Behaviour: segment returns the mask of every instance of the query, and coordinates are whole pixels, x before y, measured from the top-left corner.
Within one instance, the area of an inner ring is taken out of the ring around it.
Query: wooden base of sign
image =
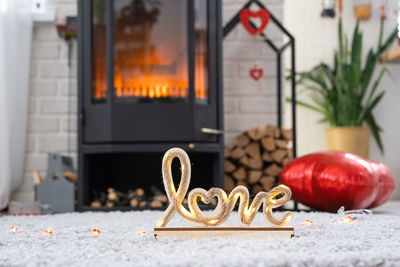
[[[160,228],[154,228],[154,234],[155,238],[161,238],[168,237],[173,238],[196,239],[212,237],[227,237],[244,238],[248,238],[261,239],[271,237],[292,238],[294,235],[294,227],[162,227]]]

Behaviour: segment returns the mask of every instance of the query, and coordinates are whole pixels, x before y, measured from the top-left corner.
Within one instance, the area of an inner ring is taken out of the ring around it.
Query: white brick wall
[[[34,199],[32,171],[36,169],[45,174],[47,167],[47,154],[51,152],[59,152],[65,154],[71,151],[72,156],[76,157],[76,119],[77,105],[76,94],[77,90],[76,75],[76,66],[77,56],[75,43],[73,52],[72,69],[68,67],[68,56],[67,44],[57,34],[54,23],[34,23],[31,53],[31,69],[27,139],[25,162],[25,171],[23,183],[19,189],[13,194],[12,199],[27,201]],[[66,15],[77,15],[76,0],[48,0],[48,7],[56,12],[56,23],[63,23]]]
[[[36,169],[44,173],[47,167],[47,154],[51,152],[67,153],[71,149],[71,155],[76,158],[77,131],[76,118],[77,107],[76,56],[76,44],[74,44],[72,69],[68,68],[68,48],[66,43],[58,37],[53,23],[36,23],[34,29],[32,47],[28,126],[24,181],[19,190],[13,195],[13,199],[24,200],[32,200],[34,196],[31,172]],[[274,76],[276,71],[275,57],[269,47],[247,33],[239,24],[224,41],[224,101],[226,144],[230,145],[235,135],[255,125],[263,126],[267,123],[276,123],[276,81]],[[48,0],[49,7],[55,10],[57,23],[63,23],[66,15],[76,15],[76,0]],[[223,20],[225,24],[242,6],[246,0],[223,0]],[[263,2],[278,18],[282,18],[282,0],[264,0]],[[256,82],[249,76],[249,70],[256,64],[264,70],[264,76]],[[270,38],[279,43],[282,37],[271,23],[266,31]]]

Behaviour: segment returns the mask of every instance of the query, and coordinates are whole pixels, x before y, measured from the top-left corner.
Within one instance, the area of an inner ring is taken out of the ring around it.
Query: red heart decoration
[[[254,12],[249,9],[244,9],[239,13],[239,18],[242,24],[245,28],[250,34],[255,35],[261,33],[266,27],[270,19],[270,15],[268,11],[265,9],[261,9],[256,12]],[[253,18],[260,18],[261,20],[261,25],[257,28],[252,28],[254,27],[250,24],[250,20],[251,16]]]
[[[263,73],[263,69],[261,68],[257,68],[255,67],[250,70],[250,75],[253,79],[257,81],[258,80],[262,77]]]
[[[320,210],[332,212],[336,212],[342,205],[347,209],[358,209],[375,207],[384,203],[389,199],[395,187],[393,178],[389,171],[384,165],[368,160],[362,158],[356,155],[344,152],[334,151],[329,151],[310,154],[296,159],[285,165],[280,176],[280,181],[291,188],[294,199],[310,207]]]

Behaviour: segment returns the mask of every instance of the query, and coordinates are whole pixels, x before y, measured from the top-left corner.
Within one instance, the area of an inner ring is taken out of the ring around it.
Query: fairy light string
[[[287,223],[292,217],[291,212],[286,212],[279,218],[274,217],[271,209],[284,205],[291,197],[291,190],[286,186],[280,185],[267,192],[259,192],[250,205],[250,195],[248,189],[243,186],[236,186],[228,196],[224,190],[217,188],[212,188],[208,191],[201,188],[193,189],[188,196],[188,202],[189,210],[182,205],[183,200],[188,190],[190,182],[191,170],[190,160],[186,152],[179,148],[172,148],[165,153],[162,164],[162,172],[164,185],[168,199],[170,204],[162,216],[157,222],[157,227],[164,227],[176,213],[190,223],[205,226],[216,226],[225,222],[233,210],[238,200],[239,202],[238,215],[241,226],[249,226],[253,220],[259,209],[263,204],[263,212],[265,220],[270,224],[276,226],[281,226]],[[173,180],[171,169],[172,162],[174,158],[178,158],[181,165],[181,178],[178,189],[176,190]],[[201,200],[204,204],[209,204],[215,196],[218,200],[217,205],[214,211],[209,215],[205,215],[200,209],[198,205],[198,200]],[[281,196],[279,199],[275,198],[279,195]]]

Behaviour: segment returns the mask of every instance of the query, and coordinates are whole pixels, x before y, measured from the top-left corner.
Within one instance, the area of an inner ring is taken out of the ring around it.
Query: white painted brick
[[[59,5],[57,5],[57,13],[56,22],[59,23],[65,23],[67,15],[68,16],[76,16],[77,14],[77,4],[75,3],[69,2],[71,3],[63,3]]]
[[[33,96],[52,96],[56,95],[57,91],[57,85],[55,81],[47,80],[32,80],[30,84],[31,92]]]
[[[224,95],[232,96],[235,95],[244,96],[255,95],[259,95],[258,82],[251,78],[226,78],[228,79],[224,79]]]
[[[33,135],[27,134],[26,139],[26,147],[25,149],[26,153],[30,153],[34,152],[35,148],[35,137]]]
[[[28,102],[28,112],[30,115],[35,114],[37,110],[37,106],[35,105],[37,105],[36,100],[32,99],[31,98]]]
[[[32,189],[30,192],[18,191],[20,190],[16,191],[11,195],[11,201],[29,202],[35,201],[34,200],[34,192]]]
[[[269,113],[276,112],[276,99],[272,97],[262,97],[258,96],[260,97],[242,97],[240,100],[240,110],[243,114],[248,113],[258,114],[263,113]]]
[[[223,65],[223,75],[225,78],[232,77],[236,77],[238,74],[238,62],[233,60],[224,60]]]
[[[224,129],[228,132],[234,131],[239,132],[245,131],[247,128],[247,130],[254,126],[259,124],[259,118],[258,116],[250,115],[241,115],[237,114],[239,115],[225,115],[224,124]]]
[[[239,99],[232,97],[224,97],[224,113],[227,114],[233,114],[238,112],[239,108]]]
[[[75,79],[72,79],[68,80],[60,81],[58,84],[59,91],[61,95],[65,96],[72,95],[77,95],[77,80]]]
[[[224,135],[224,145],[230,147],[232,146],[233,142],[233,141],[235,138],[239,133],[227,133],[225,134]]]
[[[38,73],[38,67],[36,62],[31,61],[30,68],[30,78],[34,78],[37,77]]]
[[[63,123],[62,130],[65,132],[77,132],[77,115],[73,115],[63,119]]]
[[[67,42],[63,42],[60,46],[61,46],[61,54],[60,58],[65,61],[67,61],[69,58],[69,47]],[[77,49],[78,47],[77,42],[76,40],[72,40],[71,51],[71,60],[77,61]]]
[[[256,64],[258,68],[262,68],[263,70],[263,75],[260,80],[269,77],[274,77],[276,74],[276,62],[274,61],[259,61],[255,60],[253,61],[241,61],[239,65],[239,76],[245,78],[249,77],[250,75],[249,73],[251,69],[255,67]]]
[[[28,120],[28,131],[32,133],[46,133],[57,132],[59,129],[59,119],[50,117],[45,118],[41,118],[29,117]]]
[[[39,139],[39,151],[42,152],[48,153],[55,152],[65,152],[69,150],[74,151],[76,151],[76,135],[74,136],[57,136],[50,135],[46,136],[40,136]]]
[[[54,78],[68,78],[70,73],[70,70],[67,63],[63,62],[51,63],[44,62],[40,64],[39,69],[39,75],[44,78],[49,78],[47,77]]]
[[[224,6],[222,10],[222,21],[223,25],[224,25],[235,16],[237,12],[241,9],[242,5],[238,4],[233,4],[235,5]]]
[[[251,40],[247,41],[239,41],[232,43],[225,43],[223,51],[223,57],[227,59],[256,59],[260,58],[261,54],[261,48],[260,44],[261,43],[256,40]]]
[[[50,43],[36,42],[32,44],[32,58],[37,59],[57,59],[60,55],[60,48],[59,44],[55,43]]]
[[[260,127],[264,127],[269,124],[272,124],[277,125],[277,114],[265,114],[267,115],[260,116],[259,121],[259,125]],[[282,120],[284,119],[282,115]]]
[[[43,154],[27,154],[25,160],[25,171],[30,172],[34,170],[45,171],[47,167],[47,155]]]
[[[238,32],[237,28],[235,28],[229,32],[228,35],[225,36],[223,40],[223,45],[224,47],[226,43],[233,42],[237,40]]]
[[[21,192],[30,192],[34,190],[34,181],[32,172],[26,172],[23,176],[22,182],[18,190]]]
[[[277,82],[276,78],[272,78],[268,77],[270,78],[260,79],[258,82],[258,86],[261,94],[267,96],[271,96],[275,97],[277,94]],[[284,83],[282,80],[282,94],[283,94],[285,86],[284,87]]]
[[[58,36],[54,23],[42,23],[38,24],[35,24],[34,29],[33,35],[33,39],[36,41],[56,41],[61,40]]]
[[[40,112],[43,114],[57,114],[76,113],[77,111],[77,102],[76,98],[71,98],[70,102],[68,99],[58,99],[50,100],[46,99],[40,101]]]

